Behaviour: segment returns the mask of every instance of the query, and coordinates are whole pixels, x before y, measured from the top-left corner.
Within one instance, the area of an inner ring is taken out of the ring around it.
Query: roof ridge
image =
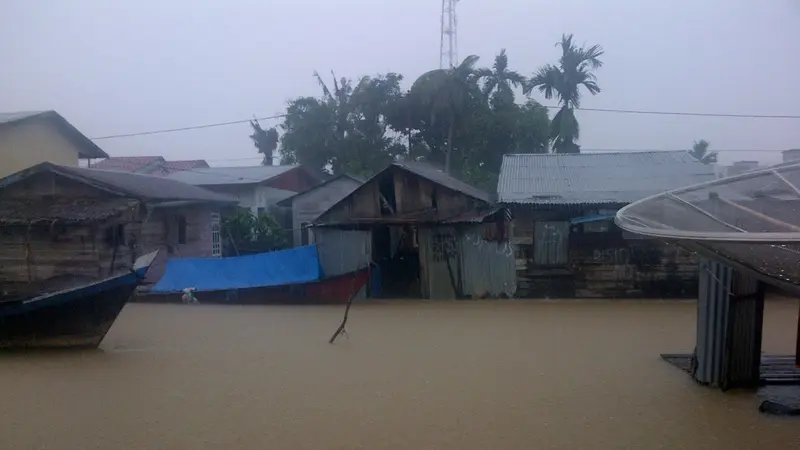
[[[508,153],[503,155],[504,157],[509,156],[574,156],[597,155],[607,155],[630,154],[641,154],[664,153],[681,153],[690,151],[688,150],[645,150],[641,151],[637,150],[618,150],[620,151],[599,152],[577,153]]]

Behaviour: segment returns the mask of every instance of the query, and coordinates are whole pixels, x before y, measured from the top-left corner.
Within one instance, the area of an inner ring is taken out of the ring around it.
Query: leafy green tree
[[[479,92],[478,85],[479,76],[474,67],[480,57],[473,55],[469,55],[457,66],[452,68],[432,70],[423,74],[415,81],[410,90],[409,95],[416,106],[431,112],[430,122],[432,126],[441,121],[445,121],[447,131],[445,157],[445,172],[449,174],[452,159],[454,135],[457,127],[457,121],[466,116],[467,105],[476,92]]]
[[[695,141],[692,148],[688,153],[699,161],[705,164],[711,164],[717,162],[718,153],[709,151],[710,142],[702,139],[698,141]]]
[[[279,138],[278,131],[273,127],[266,130],[262,128],[257,120],[249,121],[254,133],[250,135],[250,137],[259,153],[263,155],[262,165],[273,165],[273,155],[278,146]]]
[[[495,56],[495,60],[492,68],[479,69],[476,74],[483,79],[483,92],[487,100],[491,102],[494,110],[506,106],[513,105],[515,100],[514,89],[524,85],[527,80],[517,72],[509,69],[508,64],[508,57],[505,49],[502,49],[499,54]]]
[[[561,107],[552,120],[550,131],[550,139],[553,144],[553,151],[560,153],[580,153],[580,148],[577,142],[580,136],[580,128],[574,113],[574,109],[579,107],[582,95],[581,88],[585,88],[592,95],[598,94],[601,90],[597,83],[593,70],[600,68],[603,64],[600,58],[604,53],[601,47],[596,45],[586,48],[577,46],[573,41],[573,34],[563,35],[561,41],[556,45],[561,47],[562,54],[557,65],[548,64],[540,68],[529,80],[525,88],[525,93],[529,94],[533,89],[537,89],[544,94],[546,99],[557,97]]]
[[[224,219],[222,225],[222,231],[225,243],[224,252],[226,256],[233,256],[267,252],[287,248],[289,243],[289,239],[286,231],[282,229],[278,222],[272,215],[263,213],[256,216],[248,209],[239,207],[234,214]]]
[[[322,89],[322,97],[301,97],[289,102],[286,116],[282,125],[284,131],[280,150],[283,163],[300,163],[319,170],[329,170],[336,174],[345,173],[368,176],[381,169],[405,149],[398,139],[387,135],[388,123],[387,112],[402,98],[402,91],[400,87],[401,75],[391,73],[374,77],[362,77],[355,86],[351,80],[343,78],[337,80],[334,75],[332,90],[316,72],[316,78]]]

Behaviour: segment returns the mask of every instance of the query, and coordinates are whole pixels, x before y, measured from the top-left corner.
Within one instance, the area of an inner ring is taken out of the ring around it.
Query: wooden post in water
[[[797,368],[800,368],[800,313],[798,316],[797,334],[796,339],[796,349],[795,364]]]

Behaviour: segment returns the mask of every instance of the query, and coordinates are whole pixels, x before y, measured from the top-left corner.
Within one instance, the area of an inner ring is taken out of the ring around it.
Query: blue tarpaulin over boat
[[[316,246],[311,245],[291,249],[245,256],[221,258],[176,258],[168,261],[164,275],[150,291],[154,293],[170,293],[179,292],[186,288],[194,288],[198,291],[214,291],[283,285],[316,281],[322,278],[322,271]]]

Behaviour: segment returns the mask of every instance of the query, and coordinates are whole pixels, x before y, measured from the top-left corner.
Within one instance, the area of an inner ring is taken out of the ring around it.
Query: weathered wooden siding
[[[594,222],[570,225],[569,219],[598,213],[596,209],[571,207],[556,208],[514,208],[514,233],[512,241],[515,245],[518,285],[517,296],[534,298],[549,297],[623,298],[628,297],[696,297],[698,283],[698,267],[695,254],[657,240],[624,239],[622,232],[612,221]]]
[[[128,269],[137,256],[157,249],[161,250],[158,259],[148,274],[148,281],[155,281],[161,276],[166,259],[173,257],[212,257],[211,214],[217,210],[210,205],[152,209],[148,211],[134,199],[130,199],[130,206],[111,217],[73,224],[64,221],[40,222],[32,225],[18,224],[0,226],[0,284],[5,292],[32,293],[64,287],[108,276]],[[42,172],[3,190],[2,197],[38,202],[43,197],[82,199],[91,198],[103,203],[117,197],[110,193],[58,176]],[[186,242],[178,244],[177,215],[186,217]]]
[[[435,209],[443,216],[469,211],[479,206],[479,202],[463,194],[437,184],[417,175],[398,169],[391,169],[384,172],[381,176],[372,179],[358,188],[342,201],[334,206],[318,218],[320,222],[333,223],[353,220],[381,218],[381,183],[387,183],[393,185],[394,199],[386,199],[390,202],[394,201],[396,214],[400,215]]]
[[[613,225],[609,233],[571,233],[569,252],[570,265],[574,275],[575,297],[615,298],[634,297],[655,298],[696,298],[699,280],[698,263],[694,254],[679,247],[654,240],[624,240],[620,230]]]

